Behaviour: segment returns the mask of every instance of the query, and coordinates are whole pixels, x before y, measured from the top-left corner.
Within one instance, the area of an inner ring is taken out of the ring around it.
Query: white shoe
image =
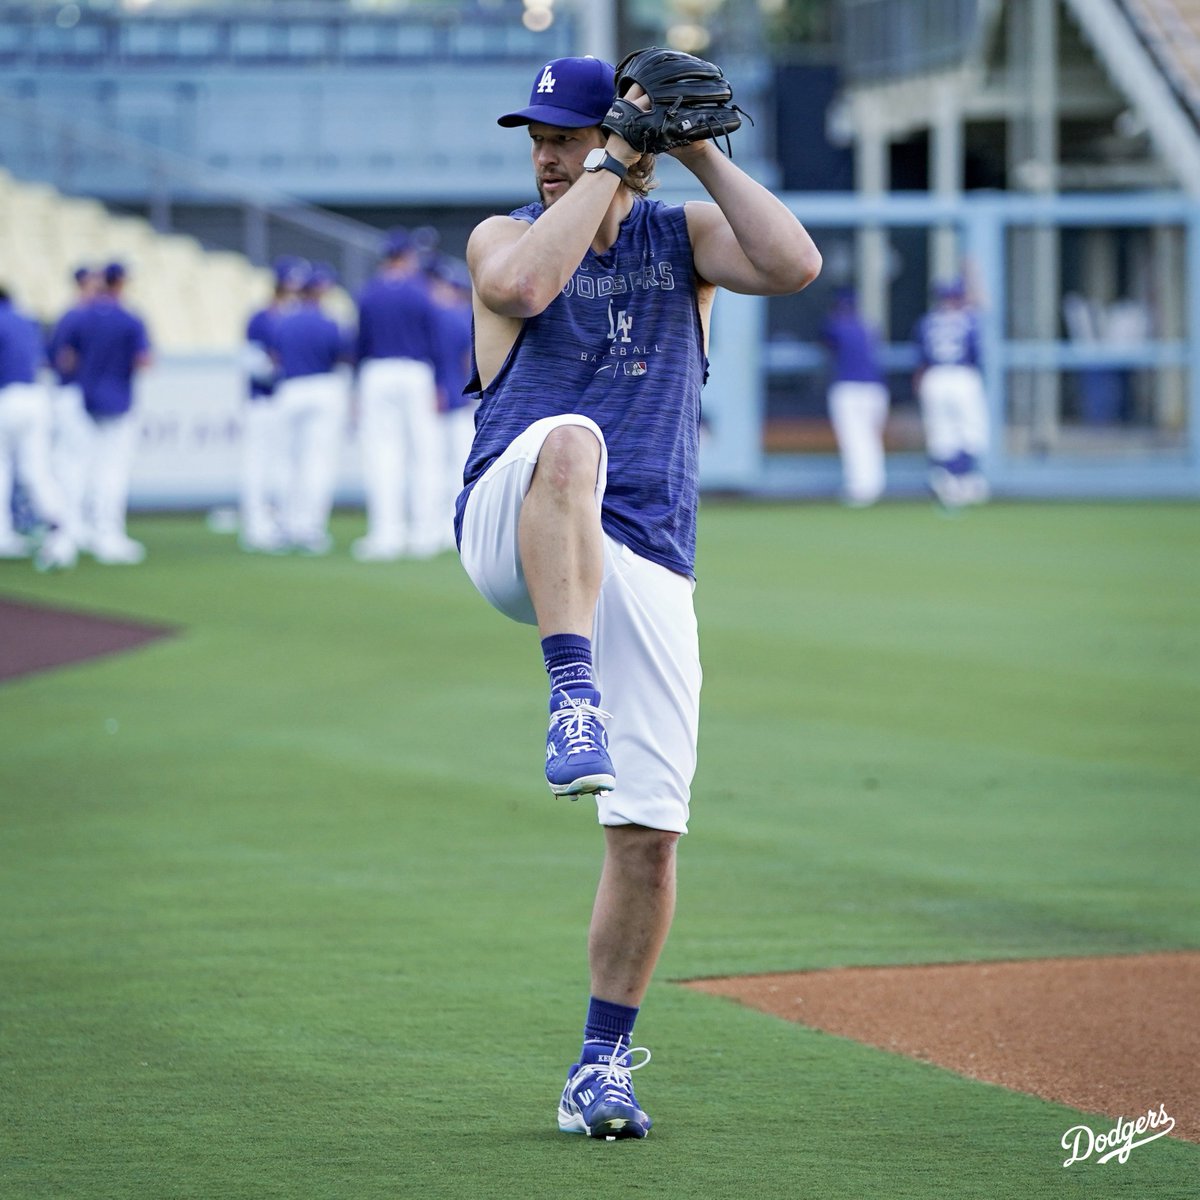
[[[106,565],[136,565],[142,563],[146,556],[146,547],[135,540],[124,535],[115,535],[97,539],[91,551],[97,562]]]
[[[20,559],[28,557],[30,553],[30,546],[25,538],[14,533],[0,538],[0,559]]]
[[[351,555],[357,562],[387,562],[394,561],[402,557],[404,553],[404,546],[398,542],[388,542],[373,538],[369,535],[355,541],[351,547]]]
[[[304,555],[317,557],[326,555],[331,551],[333,544],[332,539],[329,534],[323,533],[308,537],[294,539],[291,544],[293,549]]]
[[[435,557],[448,549],[443,540],[438,539],[415,541],[408,547],[407,556],[417,560],[425,560]]]
[[[59,529],[48,534],[35,554],[35,568],[44,572],[70,569],[76,566],[78,553],[76,545],[69,535]]]
[[[990,488],[986,479],[981,473],[973,472],[963,477],[962,484],[963,499],[966,504],[978,505],[987,503],[990,498]]]
[[[281,535],[275,534],[253,536],[245,535],[239,537],[239,547],[245,552],[275,555],[286,553],[289,545]]]

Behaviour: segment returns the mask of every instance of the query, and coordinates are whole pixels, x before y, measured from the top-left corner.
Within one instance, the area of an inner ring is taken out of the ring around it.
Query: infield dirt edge
[[[1117,1120],[1164,1108],[1175,1122],[1172,1136],[1200,1143],[1200,1081],[1191,1065],[1200,1060],[1200,1032],[1190,1014],[1200,990],[1200,950],[1136,954],[894,966],[849,967],[679,981],[685,986],[832,1034],[946,1068],[955,1073]]]

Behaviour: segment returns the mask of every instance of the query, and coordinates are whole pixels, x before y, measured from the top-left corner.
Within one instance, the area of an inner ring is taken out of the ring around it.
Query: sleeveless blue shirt
[[[642,556],[679,573],[694,576],[701,389],[708,375],[692,254],[683,206],[639,198],[622,224],[615,244],[601,256],[589,249],[570,281],[543,312],[525,320],[503,366],[480,395],[474,443],[464,471],[464,488],[456,503],[455,528],[460,545],[463,514],[471,488],[508,445],[533,422],[548,416],[577,413],[590,417],[602,429],[608,449],[608,478],[600,520],[607,534]],[[532,224],[544,210],[537,202],[509,214]]]

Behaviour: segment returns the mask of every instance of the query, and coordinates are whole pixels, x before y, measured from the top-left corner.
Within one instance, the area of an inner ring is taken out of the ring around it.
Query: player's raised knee
[[[539,454],[535,477],[544,485],[564,490],[584,485],[589,490],[594,488],[600,459],[601,447],[596,435],[588,428],[578,425],[564,425],[556,428],[548,434]]]

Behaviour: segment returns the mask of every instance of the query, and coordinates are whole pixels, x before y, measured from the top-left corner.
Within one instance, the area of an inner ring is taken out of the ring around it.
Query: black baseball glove
[[[660,153],[704,139],[724,136],[729,153],[728,135],[741,127],[741,116],[750,116],[732,102],[732,89],[719,66],[683,52],[652,46],[626,56],[617,67],[615,99],[601,123],[604,130],[617,134],[642,153]],[[624,97],[635,83],[641,87],[653,104],[648,112]]]

